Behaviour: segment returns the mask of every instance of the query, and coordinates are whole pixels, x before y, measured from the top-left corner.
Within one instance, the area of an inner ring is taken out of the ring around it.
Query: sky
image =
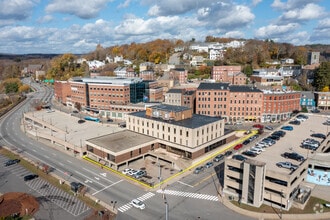
[[[179,39],[186,41],[193,39],[203,42],[206,36],[239,38],[264,40],[269,39],[279,43],[290,43],[294,45],[317,44],[330,44],[330,0],[324,0],[0,0],[0,53],[20,54],[35,53],[72,53],[76,54],[87,53],[95,50],[97,43],[104,47],[117,45],[148,42],[157,39],[168,39],[172,40]]]

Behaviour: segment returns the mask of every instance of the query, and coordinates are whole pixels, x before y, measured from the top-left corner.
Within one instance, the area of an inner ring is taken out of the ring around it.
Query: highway
[[[36,83],[24,79],[26,84],[30,84],[36,91],[28,95],[26,100],[10,112],[1,118],[0,125],[0,144],[19,150],[25,156],[35,161],[43,162],[55,168],[54,173],[69,182],[75,181],[80,182],[88,187],[88,192],[98,199],[111,205],[118,210],[118,214],[117,219],[144,219],[148,220],[161,219],[166,219],[165,208],[166,210],[165,197],[168,205],[168,219],[220,219],[239,219],[250,219],[233,212],[222,205],[218,198],[218,186],[221,178],[218,174],[221,168],[220,164],[215,167],[208,169],[199,175],[189,175],[176,182],[165,186],[165,191],[158,189],[149,192],[135,184],[128,181],[108,171],[87,162],[77,157],[72,156],[57,150],[33,138],[27,136],[21,128],[22,118],[23,113],[32,110],[31,102],[38,100],[51,103],[53,92],[52,88]],[[146,205],[146,209],[140,210],[133,207],[128,203],[135,198],[143,200]]]

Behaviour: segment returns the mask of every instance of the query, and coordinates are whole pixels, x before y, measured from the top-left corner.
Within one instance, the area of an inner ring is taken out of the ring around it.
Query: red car
[[[254,124],[253,127],[256,128],[263,129],[265,127],[263,125],[259,124]]]
[[[243,144],[241,143],[239,144],[237,144],[234,148],[234,150],[238,150],[243,147]]]

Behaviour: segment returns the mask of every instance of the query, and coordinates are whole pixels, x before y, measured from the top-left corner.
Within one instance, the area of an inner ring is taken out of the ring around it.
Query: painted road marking
[[[183,185],[188,186],[192,188],[195,186],[193,186],[188,184],[180,181],[176,181],[179,183]]]
[[[145,201],[149,199],[155,195],[154,193],[150,192],[149,192],[145,194],[137,198],[137,199],[141,201]],[[132,209],[132,205],[129,203],[127,203],[123,205],[118,208],[118,211],[123,212],[124,212],[130,209],[131,207]]]
[[[196,193],[186,192],[170,190],[165,189],[165,190],[160,189],[156,191],[158,192],[157,193],[165,194],[169,195],[180,196],[189,198],[200,199],[214,201],[219,201],[218,196],[209,195],[205,194]]]

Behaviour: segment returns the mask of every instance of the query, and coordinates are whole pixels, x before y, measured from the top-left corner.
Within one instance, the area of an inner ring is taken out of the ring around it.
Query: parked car
[[[248,139],[244,141],[243,144],[244,145],[246,145],[250,143],[251,141],[252,140]]]
[[[316,147],[310,144],[304,143],[301,145],[302,148],[315,151],[316,149],[317,151],[318,147],[317,145]]]
[[[107,122],[113,122],[113,119],[109,119],[111,118],[107,119]]]
[[[241,143],[239,144],[237,144],[234,148],[234,150],[238,150],[243,147],[243,144]]]
[[[283,130],[292,131],[293,129],[293,127],[291,126],[282,126],[281,129]]]
[[[134,177],[138,179],[146,175],[147,173],[147,172],[143,170],[139,170],[135,175],[134,173]]]
[[[312,136],[310,137],[323,138],[321,139],[326,139],[326,135],[325,135],[321,133],[314,133],[310,135]]]
[[[205,164],[205,168],[209,168],[213,166],[213,162],[208,162]]]
[[[257,154],[251,151],[247,150],[247,151],[242,152],[243,155],[251,157],[256,157],[257,155]]]
[[[249,149],[251,150],[248,150],[258,155],[262,153],[263,152],[259,149],[253,147]]]
[[[263,129],[265,127],[263,125],[259,124],[254,124],[253,127],[256,128]]]
[[[127,175],[134,170],[130,168],[127,168],[123,170],[122,173],[123,174]]]
[[[204,172],[204,167],[202,166],[200,166],[196,168],[195,167],[194,174],[198,174],[202,172],[203,170]]]
[[[272,135],[268,137],[272,139],[275,140],[280,140],[281,137],[276,135]]]
[[[295,125],[299,125],[302,123],[298,120],[292,120],[294,121],[290,121],[289,124]]]
[[[230,156],[232,153],[232,151],[228,150],[230,151],[226,151],[225,154],[225,156]]]
[[[305,115],[301,114],[300,114],[295,117],[297,118],[303,118],[307,120],[309,117]]]
[[[273,127],[269,126],[265,126],[265,129],[269,130],[273,130]]]
[[[318,109],[314,109],[310,111],[313,113],[320,113],[320,110]]]
[[[257,145],[255,146],[254,146],[250,149],[255,150],[257,150],[262,152],[266,150],[264,148]]]
[[[130,204],[134,207],[142,210],[145,209],[146,205],[141,201],[137,199],[135,199],[131,201]]]
[[[39,177],[37,176],[39,175],[33,174],[28,175],[24,176],[24,181],[28,181],[32,180]]]
[[[220,154],[216,156],[213,160],[214,162],[218,162],[224,158],[224,155],[222,154]]]
[[[277,166],[281,168],[284,168],[292,170],[296,170],[298,167],[298,166],[293,164],[290,162],[279,162],[275,164],[277,165]]]
[[[241,161],[245,161],[247,158],[242,155],[238,154],[237,155],[233,155],[232,157],[233,159]]]
[[[297,116],[296,121],[303,122],[307,120],[307,119],[302,117],[298,117]]]
[[[299,154],[295,152],[285,152],[282,156],[285,158],[287,158],[299,161],[303,161],[305,158]]]
[[[286,134],[286,132],[282,130],[279,130],[274,132],[273,131],[272,135],[276,135],[282,137],[284,137]]]
[[[78,119],[78,124],[81,124],[85,122],[85,120],[81,119],[79,121]]]
[[[8,166],[16,164],[20,162],[20,160],[18,159],[11,159],[13,160],[9,160],[4,163],[5,166]]]

